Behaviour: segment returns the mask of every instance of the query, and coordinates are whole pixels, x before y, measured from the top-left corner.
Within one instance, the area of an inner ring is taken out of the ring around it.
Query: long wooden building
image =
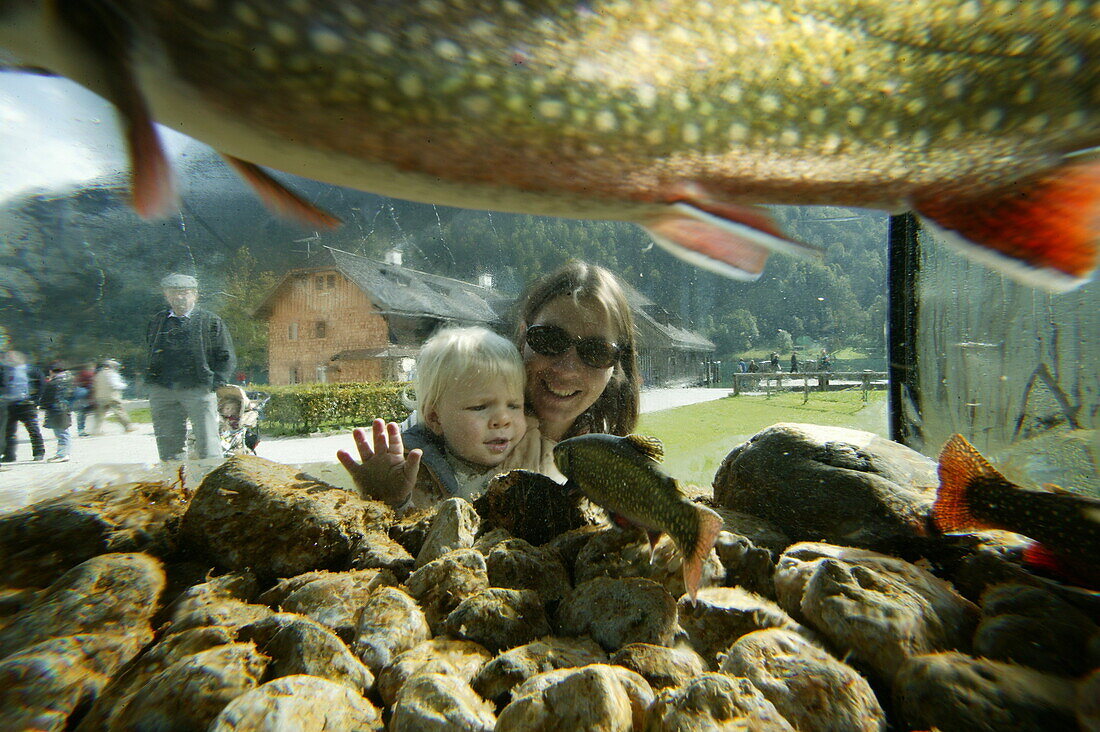
[[[269,332],[269,383],[278,384],[321,382],[362,382],[409,379],[421,344],[436,330],[444,325],[481,325],[511,337],[513,297],[494,288],[490,278],[474,283],[404,268],[396,251],[380,261],[327,247],[285,274],[255,312],[267,321]],[[695,380],[702,375],[701,362],[716,350],[713,342],[683,326],[643,295],[629,286],[626,292],[636,320],[640,365],[644,383],[650,386]]]

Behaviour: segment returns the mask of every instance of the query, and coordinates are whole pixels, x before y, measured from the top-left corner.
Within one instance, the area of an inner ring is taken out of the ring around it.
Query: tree
[[[276,274],[259,271],[258,262],[246,246],[241,246],[232,256],[226,266],[223,291],[215,297],[215,302],[221,302],[218,312],[227,325],[234,342],[239,369],[251,374],[265,371],[267,367],[268,328],[265,320],[254,317],[253,312],[277,281]]]

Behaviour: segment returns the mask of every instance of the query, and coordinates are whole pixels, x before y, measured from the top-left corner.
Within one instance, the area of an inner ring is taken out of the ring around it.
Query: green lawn
[[[862,403],[859,389],[841,392],[813,393],[805,405],[802,393],[784,393],[771,396],[753,395],[732,396],[708,402],[641,415],[636,433],[658,437],[665,444],[664,470],[673,477],[700,485],[710,485],[719,464],[733,448],[767,426],[780,422],[802,422],[867,430],[884,436],[888,433],[885,391],[870,392],[868,404]]]

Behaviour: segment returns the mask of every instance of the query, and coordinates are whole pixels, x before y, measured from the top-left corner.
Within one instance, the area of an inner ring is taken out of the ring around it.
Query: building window
[[[298,340],[298,324],[295,322],[288,324],[288,340]]]
[[[289,380],[290,384],[296,384],[300,383],[300,376],[299,367],[295,366],[290,368]]]
[[[316,291],[322,291],[335,289],[336,283],[336,274],[321,274],[314,277],[314,285]]]
[[[316,321],[314,324],[314,338],[326,338],[326,321]]]
[[[336,283],[336,276],[333,274],[328,274],[326,278],[327,289],[335,289]]]
[[[315,278],[315,289],[319,291],[325,289],[325,279],[324,275],[317,275]]]

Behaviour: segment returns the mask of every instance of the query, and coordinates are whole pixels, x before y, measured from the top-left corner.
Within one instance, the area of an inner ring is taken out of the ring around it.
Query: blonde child
[[[336,454],[365,497],[382,500],[398,508],[427,506],[448,497],[477,498],[494,475],[518,468],[537,470],[544,464],[553,464],[535,422],[524,415],[525,369],[516,345],[483,327],[445,328],[431,337],[421,349],[414,382],[418,423],[405,427],[375,419],[369,435],[366,429],[356,429],[352,434],[362,462],[358,462],[344,449]]]

